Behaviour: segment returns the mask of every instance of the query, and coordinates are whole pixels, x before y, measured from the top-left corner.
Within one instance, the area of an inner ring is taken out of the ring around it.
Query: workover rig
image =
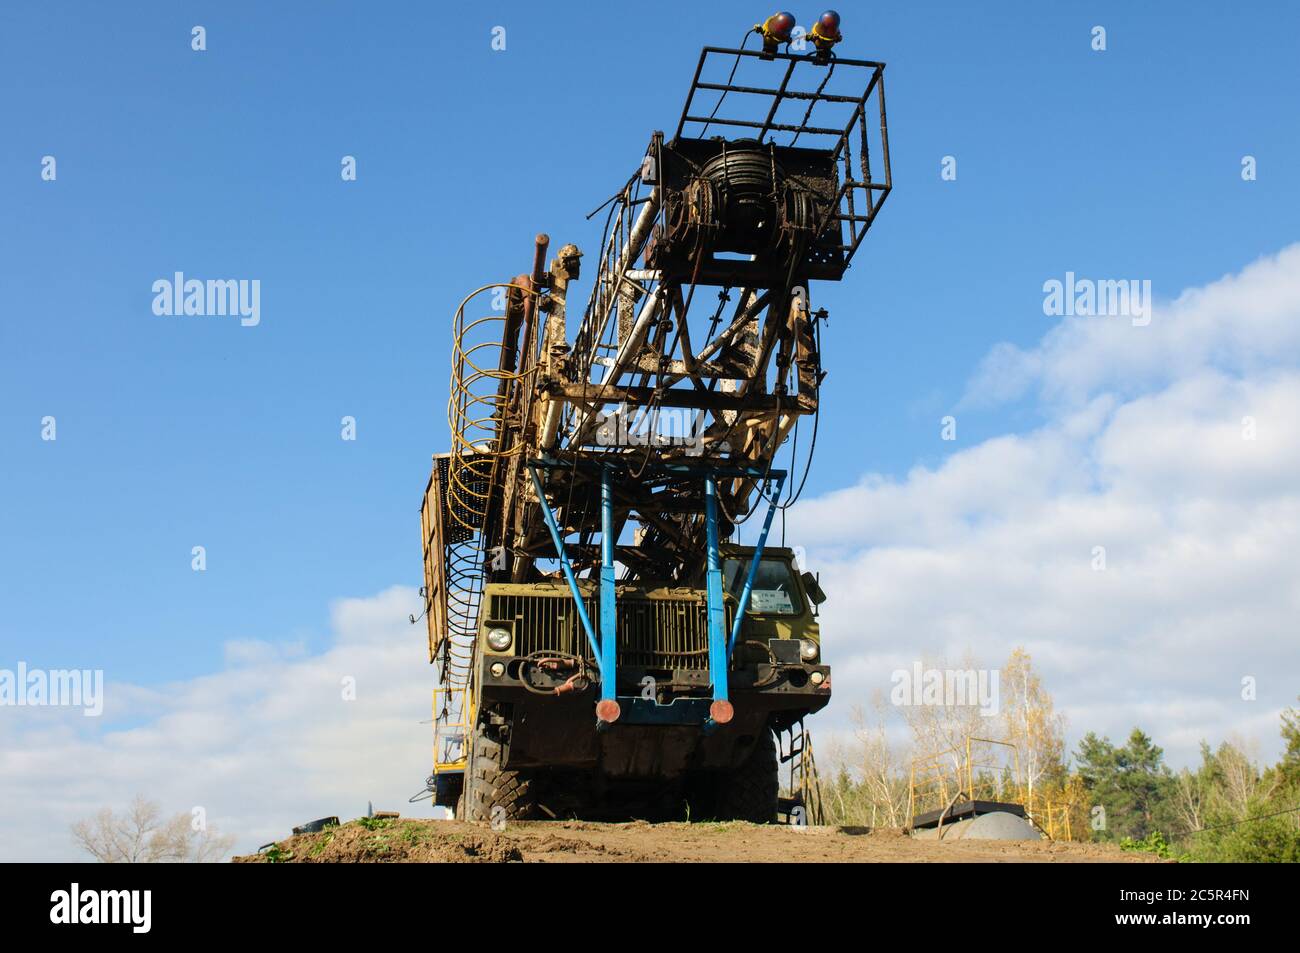
[[[674,136],[654,133],[636,173],[610,201],[593,285],[579,320],[570,320],[568,292],[579,278],[581,251],[566,243],[547,267],[548,236],[537,235],[530,273],[471,292],[455,314],[449,453],[436,455],[421,509],[429,651],[436,669],[433,801],[468,820],[620,816],[776,820],[779,760],[791,760],[792,793],[798,795],[804,716],[828,704],[832,680],[821,654],[816,608],[826,597],[791,549],[766,544],[774,515],[798,495],[816,433],[800,444],[797,424],[818,411],[826,312],[809,308],[809,281],[840,280],[891,189],[881,63],[835,56],[839,16],[825,14],[796,48],[793,16],[782,13],[759,26],[763,49],[704,48]],[[738,528],[755,515],[749,545],[738,545]],[[778,453],[787,443],[792,466],[779,469]],[[489,316],[469,317],[474,303]]]

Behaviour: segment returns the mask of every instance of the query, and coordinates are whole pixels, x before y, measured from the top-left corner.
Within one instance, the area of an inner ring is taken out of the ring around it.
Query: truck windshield
[[[754,614],[797,615],[802,609],[790,566],[785,560],[764,558],[760,560],[747,611]],[[747,558],[726,558],[723,565],[724,579],[728,592],[739,599],[745,583],[751,560]]]

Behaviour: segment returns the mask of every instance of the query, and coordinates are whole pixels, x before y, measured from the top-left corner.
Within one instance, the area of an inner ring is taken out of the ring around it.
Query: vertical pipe
[[[543,352],[539,359],[542,363],[542,378],[544,383],[561,382],[563,355],[568,349],[566,315],[567,287],[571,277],[556,258],[553,262],[550,295],[550,312],[545,322],[542,343]],[[557,445],[559,428],[564,403],[562,399],[549,396],[543,397],[545,411],[539,437],[539,446],[544,450],[551,450]]]
[[[717,522],[717,485],[715,476],[711,473],[705,477],[707,569],[706,584],[707,597],[710,671],[713,685],[713,697],[715,701],[728,701],[728,681],[724,606]]]
[[[613,538],[613,505],[609,467],[602,467],[601,477],[602,531],[602,564],[600,580],[600,601],[601,699],[616,700],[617,616],[616,591],[614,562],[615,542]]]
[[[886,116],[885,93],[883,73],[884,69],[882,64],[878,69],[879,83],[879,105],[882,154],[885,170],[885,183],[886,188],[892,188],[892,178],[888,139],[888,134]],[[863,120],[865,124],[865,114]]]
[[[536,363],[536,317],[539,312],[536,294],[531,293],[524,295],[523,333],[521,345],[522,355],[519,360],[520,370],[527,371]],[[549,236],[544,233],[536,235],[532,270],[528,285],[531,292],[537,292],[541,290],[545,272],[545,257],[549,244]]]

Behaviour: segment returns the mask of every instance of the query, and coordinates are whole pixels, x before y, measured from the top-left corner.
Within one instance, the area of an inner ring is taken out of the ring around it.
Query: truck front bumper
[[[699,688],[663,701],[634,694],[639,683],[635,670],[620,671],[619,718],[598,731],[594,710],[600,694],[598,682],[588,685],[583,691],[551,696],[528,690],[508,671],[495,677],[485,665],[479,698],[479,708],[500,706],[510,726],[505,766],[512,769],[538,767],[584,767],[600,765],[608,769],[629,758],[633,762],[613,772],[636,774],[649,768],[640,764],[641,759],[670,774],[687,768],[724,766],[734,762],[737,751],[746,750],[756,735],[769,727],[779,730],[827,706],[831,695],[830,666],[818,664],[780,665],[775,672],[769,664],[741,666],[729,673],[730,700],[735,711],[729,723],[709,726],[710,694],[706,673],[691,673],[701,677]]]

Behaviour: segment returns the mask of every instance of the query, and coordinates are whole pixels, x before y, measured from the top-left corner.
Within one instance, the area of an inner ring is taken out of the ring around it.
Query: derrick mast
[[[811,281],[841,281],[891,189],[882,63],[834,56],[839,27],[821,18],[812,53],[779,52],[781,22],[765,21],[763,50],[704,48],[673,134],[654,133],[630,177],[601,210],[607,221],[600,243],[587,255],[568,243],[550,258],[550,238],[538,235],[530,271],[473,292],[457,311],[449,412],[453,450],[437,457],[422,508],[430,648],[442,686],[434,717],[461,741],[482,724],[487,697],[495,692],[494,723],[519,764],[545,764],[545,738],[522,740],[514,712],[527,693],[580,697],[599,727],[617,730],[582,755],[599,763],[617,759],[615,734],[642,724],[694,724],[712,734],[736,715],[729,688],[801,678],[829,695],[829,671],[811,671],[817,657],[779,621],[801,604],[805,629],[815,615],[816,582],[807,574],[765,590],[765,536],[788,480],[776,457],[801,418],[817,414],[824,375],[820,312],[810,302]],[[826,702],[814,692],[787,717],[761,706],[741,721],[779,729]],[[738,524],[761,512],[757,545],[728,556],[727,544]],[[592,282],[583,307],[570,298],[585,272]],[[482,314],[491,295],[501,309]]]

